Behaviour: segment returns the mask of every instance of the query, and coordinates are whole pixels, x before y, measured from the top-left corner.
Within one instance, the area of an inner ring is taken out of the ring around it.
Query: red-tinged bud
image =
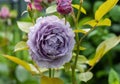
[[[28,3],[27,6],[28,11],[32,11],[33,8],[32,3]]]
[[[34,12],[33,8],[33,4],[32,3],[28,3],[27,6],[27,8],[30,18],[33,18],[34,14],[34,13],[33,10]]]
[[[0,11],[0,18],[5,19],[9,18],[10,16],[10,12],[8,8],[4,6],[3,6]]]
[[[39,11],[41,11],[43,8],[40,3],[34,2],[34,8]]]
[[[57,0],[57,11],[62,14],[64,15],[68,14],[72,11],[71,0]]]
[[[33,0],[33,3],[32,0],[25,0],[26,3],[27,1],[27,8],[28,12],[32,12],[30,11],[36,10],[40,11],[44,8],[41,6],[41,4],[43,0]]]

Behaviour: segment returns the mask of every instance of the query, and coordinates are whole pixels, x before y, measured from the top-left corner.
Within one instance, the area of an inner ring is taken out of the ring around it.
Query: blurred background
[[[23,16],[22,14],[26,9],[26,2],[25,4],[24,0],[0,0],[0,54],[6,54],[18,57],[19,58],[28,62],[31,62],[31,59],[28,53],[28,51],[24,51],[14,52],[14,47],[17,43],[18,42],[22,40],[24,41],[26,37],[26,34],[20,31],[18,27],[16,22],[19,21],[29,21],[31,20],[26,13]],[[110,18],[112,22],[112,26],[108,27],[104,26],[100,27],[97,27],[94,31],[90,33],[84,41],[83,44],[83,46],[87,48],[85,51],[82,51],[82,54],[86,56],[87,58],[91,58],[94,54],[96,49],[99,44],[99,43],[108,38],[116,35],[120,35],[120,0],[117,5],[104,17],[106,17]],[[114,69],[114,70],[120,78],[120,44],[119,44],[104,56],[99,63],[98,62],[92,70],[93,74],[94,72],[94,77],[89,81],[87,83],[81,82],[81,84],[109,84],[108,82],[108,78],[110,75],[111,74],[115,74],[109,71],[112,69]],[[33,76],[23,68],[20,66],[8,60],[2,56],[0,56],[0,84],[39,84],[39,76]],[[84,0],[83,7],[86,9],[87,13],[88,14],[84,15],[82,14],[79,22],[79,26],[82,27],[84,27],[81,25],[85,22],[94,18],[94,14],[97,9],[105,0]],[[65,73],[64,69],[63,71],[57,72],[56,75],[61,77],[66,83],[64,84],[70,84],[71,78],[70,79],[70,74],[69,72]],[[73,0],[72,4],[73,3],[78,4],[79,0]],[[69,21],[71,22],[71,26],[73,25],[72,22],[73,24],[71,17],[69,17]],[[37,13],[40,14],[41,14],[41,12]]]

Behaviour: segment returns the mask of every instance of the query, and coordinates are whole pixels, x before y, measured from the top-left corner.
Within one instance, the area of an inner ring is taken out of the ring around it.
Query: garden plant
[[[9,53],[7,54],[2,54],[0,55],[16,63],[21,66],[29,72],[34,76],[39,76],[40,84],[85,84],[94,77],[94,73],[92,71],[96,65],[98,63],[99,63],[106,53],[119,44],[120,40],[120,36],[118,35],[112,35],[108,37],[106,37],[99,43],[98,43],[96,48],[94,52],[92,52],[90,56],[86,56],[85,52],[90,52],[86,50],[90,47],[85,47],[84,43],[89,41],[88,36],[90,39],[92,35],[96,31],[100,29],[103,30],[102,27],[110,27],[112,24],[111,19],[106,15],[110,11],[115,7],[119,0],[106,0],[98,6],[95,11],[91,18],[88,19],[83,21],[80,17],[85,17],[89,16],[87,11],[88,10],[83,7],[85,0],[78,0],[79,2],[74,4],[74,0],[24,0],[27,6],[26,10],[20,15],[28,15],[29,21],[24,21],[24,20],[16,22],[19,28],[22,32],[24,32],[22,41],[18,42],[17,43],[14,47],[14,52],[26,51],[30,53],[26,55],[30,61],[20,59],[19,57],[9,55]],[[109,84],[120,84],[120,79],[118,75],[113,68],[109,71],[113,74],[109,76]],[[62,71],[65,71],[61,73],[64,74],[68,74],[69,83],[65,82],[65,79],[57,75],[55,75]],[[10,17],[9,14],[5,16],[5,14],[2,15],[2,10],[6,8],[3,8],[0,12],[0,17],[5,19],[9,17]],[[6,11],[6,14],[10,12]],[[97,38],[93,40],[100,39],[98,38]]]

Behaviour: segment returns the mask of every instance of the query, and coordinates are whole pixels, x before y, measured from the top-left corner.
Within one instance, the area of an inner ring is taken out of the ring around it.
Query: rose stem
[[[49,69],[49,76],[51,79],[52,75],[52,71],[50,67]]]
[[[79,8],[77,16],[77,23],[78,21],[81,13],[81,9],[83,1],[83,0],[80,0]]]
[[[79,40],[79,36],[77,32],[76,34],[76,38],[77,48],[76,55],[75,59],[74,64],[72,67],[72,84],[77,84],[76,79],[76,75],[75,71],[78,59],[79,53],[79,45],[80,47]],[[75,20],[76,25],[75,26],[77,30],[78,28],[78,22],[81,12],[81,8],[83,0],[80,0],[79,8],[76,21]]]
[[[55,73],[55,69],[53,69],[52,72],[52,77],[54,78]]]
[[[64,15],[65,19],[65,26],[67,22],[67,18],[66,15]]]

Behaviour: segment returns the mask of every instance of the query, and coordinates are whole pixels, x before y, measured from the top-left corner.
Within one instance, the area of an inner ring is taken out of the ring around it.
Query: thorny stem
[[[72,84],[77,84],[76,79],[75,71],[78,59],[79,53],[79,45],[80,47],[79,40],[79,36],[77,32],[76,34],[76,38],[77,48],[76,55],[74,63],[72,67]],[[74,13],[71,14],[74,16],[72,16],[76,25],[75,26],[77,30],[78,28],[78,20],[80,16],[81,12],[82,0],[80,0],[79,8],[77,16],[77,18],[76,18]]]
[[[76,38],[77,48],[76,55],[74,63],[72,67],[72,84],[77,84],[76,79],[75,73],[76,75],[75,71],[78,59],[79,53],[80,49],[79,51],[79,45],[80,47],[81,43],[86,36],[92,31],[94,30],[97,24],[93,27],[93,28],[82,37],[81,38],[79,41],[79,36],[77,32],[76,34]],[[74,11],[72,14],[73,19],[76,24],[75,26],[77,30],[78,29],[77,25],[78,27],[78,22],[81,12],[81,8],[83,1],[84,0],[80,0],[79,9],[77,16],[77,19],[75,16]],[[93,68],[88,69],[91,70]]]
[[[92,31],[96,28],[94,27],[82,37],[81,37],[80,41],[78,37],[77,39],[78,39],[77,44],[77,49],[76,56],[74,64],[72,68],[72,84],[77,84],[76,81],[75,75],[75,71],[78,59],[80,49],[79,51],[79,47],[84,38]],[[88,71],[92,69],[94,67],[91,67]],[[79,34],[75,34],[77,35]],[[79,36],[75,36],[77,37]]]
[[[72,67],[72,84],[76,84],[76,77],[75,72],[77,61],[79,54],[79,42],[78,44],[79,40],[79,37],[77,32],[76,35],[77,48],[76,54],[75,61]]]
[[[74,64],[74,68],[76,68],[77,61],[79,53],[79,47],[80,45],[79,40],[79,36],[77,32],[76,35],[77,48],[76,56]],[[80,0],[79,8],[77,16],[77,21],[76,22],[77,24],[76,25],[76,29],[78,29],[77,25],[78,26],[78,20],[80,16],[81,12],[81,8],[83,0]]]
[[[81,13],[81,9],[83,1],[83,0],[80,0],[79,8],[77,16],[77,23],[78,21]]]
[[[73,12],[72,10],[71,15],[73,19],[75,24],[77,23],[74,11]]]
[[[72,67],[72,84],[76,84],[76,80],[75,73],[75,69],[76,68]]]

